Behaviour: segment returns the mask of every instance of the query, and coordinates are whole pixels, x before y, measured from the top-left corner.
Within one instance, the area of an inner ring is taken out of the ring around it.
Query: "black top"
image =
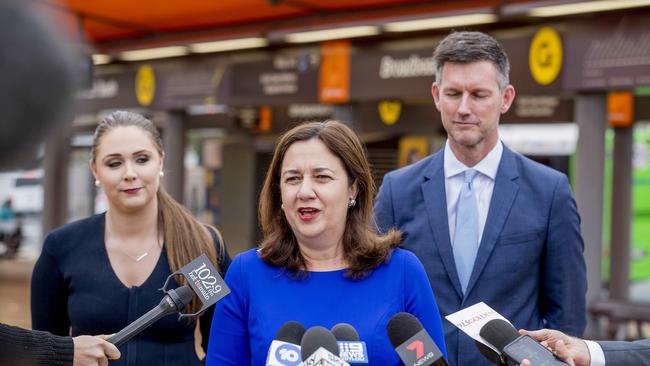
[[[56,336],[46,332],[40,331],[32,331],[6,325],[0,323],[0,365],[11,365],[18,366],[22,365],[37,366],[72,366],[73,362],[73,352],[74,350],[72,338],[68,337]]]
[[[46,238],[41,255],[35,266],[32,281],[31,307],[33,328],[48,331],[58,335],[77,335],[113,334],[117,332],[159,304],[163,294],[160,289],[171,272],[164,247],[155,268],[142,285],[128,288],[121,282],[114,272],[109,260],[104,241],[105,223],[105,214],[99,214],[58,228]],[[176,365],[200,365],[194,346],[194,323],[179,321],[177,316],[171,315],[163,318],[120,347],[122,357],[118,360],[109,362],[113,366],[155,365],[159,366]],[[209,308],[201,318],[202,346],[206,348],[214,308]],[[219,267],[224,274],[231,262],[227,253],[219,261]],[[216,245],[218,240],[212,232]]]

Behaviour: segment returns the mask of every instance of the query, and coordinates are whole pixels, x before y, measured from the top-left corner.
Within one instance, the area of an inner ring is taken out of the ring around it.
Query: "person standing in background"
[[[299,322],[308,328],[317,325],[329,328],[343,322],[351,324],[366,343],[370,365],[402,365],[388,338],[386,326],[390,318],[398,312],[409,312],[418,318],[444,355],[445,349],[441,320],[433,293],[421,263],[412,253],[398,248],[401,236],[394,229],[380,236],[372,222],[372,203],[375,187],[365,150],[355,133],[341,121],[329,121],[300,124],[279,137],[259,198],[259,214],[264,236],[259,249],[252,249],[237,256],[225,279],[232,293],[217,303],[207,357],[206,366],[224,366],[263,365],[274,336],[284,323],[291,320]]]
[[[509,82],[509,61],[500,44],[493,38],[482,32],[453,32],[441,41],[434,54],[437,73],[432,88],[432,95],[448,137],[444,148],[417,163],[389,173],[385,176],[375,203],[376,220],[382,230],[397,228],[403,233],[403,247],[415,253],[424,265],[444,316],[482,301],[520,327],[532,329],[550,327],[580,336],[586,327],[586,274],[579,216],[566,176],[510,150],[499,139],[498,127],[500,116],[508,111],[515,99],[515,89]],[[455,366],[491,364],[477,350],[472,339],[461,332],[451,323],[445,322],[445,334],[450,364]]]
[[[96,129],[89,164],[97,186],[102,186],[110,205],[106,212],[58,228],[47,236],[41,255],[34,268],[31,301],[33,329],[48,331],[58,335],[109,334],[117,332],[157,305],[163,294],[160,290],[168,276],[201,254],[206,254],[213,263],[217,263],[222,274],[226,272],[230,259],[218,231],[199,222],[168,194],[160,184],[163,173],[164,154],[160,135],[151,121],[136,113],[117,111],[106,117]],[[179,322],[176,317],[165,317],[120,347],[122,357],[110,365],[201,365],[195,351],[195,322]],[[208,309],[200,319],[200,328],[203,338],[203,345],[207,345],[213,309]],[[190,312],[200,309],[200,302],[195,298],[190,306]]]

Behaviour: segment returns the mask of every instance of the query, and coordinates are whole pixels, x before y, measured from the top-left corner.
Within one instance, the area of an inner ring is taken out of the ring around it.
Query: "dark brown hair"
[[[206,229],[206,225],[197,220],[160,185],[157,193],[158,207],[158,229],[163,232],[163,238],[169,264],[171,271],[174,272],[202,254],[206,254],[213,263],[219,263],[218,259],[223,257],[225,250],[220,232],[212,226],[208,226],[217,236],[219,240],[219,249],[215,248],[212,238]],[[97,127],[94,134],[93,145],[91,149],[91,162],[95,163],[97,149],[103,136],[108,132],[116,128],[133,126],[143,129],[150,137],[161,157],[164,153],[160,134],[152,122],[146,118],[136,113],[124,111],[116,111],[104,118]],[[201,302],[194,298],[190,306],[190,312],[197,312],[201,306]],[[185,278],[180,281],[185,284]]]
[[[440,42],[434,53],[434,59],[436,63],[436,79],[438,84],[442,83],[442,71],[445,63],[468,63],[480,61],[489,61],[494,65],[497,71],[499,86],[502,91],[509,83],[509,75],[510,67],[507,55],[497,40],[490,36],[484,33],[475,31],[458,31],[451,33]]]
[[[393,249],[400,244],[400,233],[394,229],[382,236],[378,233],[373,214],[373,201],[376,189],[364,148],[355,133],[342,122],[331,120],[323,122],[309,122],[294,127],[279,138],[271,163],[268,169],[259,200],[259,217],[264,237],[260,247],[261,258],[268,264],[283,267],[297,275],[305,272],[306,262],[299,249],[296,238],[281,208],[280,174],[281,166],[287,150],[293,143],[316,138],[323,142],[331,152],[339,158],[347,172],[350,184],[356,183],[357,187],[356,205],[348,209],[347,218],[342,240],[344,258],[349,265],[346,275],[354,279],[364,278],[370,271],[386,261]]]

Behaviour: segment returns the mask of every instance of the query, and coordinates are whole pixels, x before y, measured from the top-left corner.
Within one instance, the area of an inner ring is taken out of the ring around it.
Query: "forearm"
[[[73,340],[69,337],[56,336],[46,332],[38,331],[32,331],[6,325],[0,324],[0,348],[3,350],[0,353],[0,365],[19,365],[22,363],[32,366],[48,365],[63,366],[71,366],[73,362]]]

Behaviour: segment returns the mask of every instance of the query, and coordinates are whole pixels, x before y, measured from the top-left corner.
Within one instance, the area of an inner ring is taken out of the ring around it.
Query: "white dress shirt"
[[[604,353],[601,347],[597,342],[585,340],[589,350],[591,362],[590,360],[590,366],[605,366],[605,358]]]
[[[484,229],[490,205],[492,195],[494,187],[494,183],[503,151],[503,146],[501,141],[499,140],[493,149],[488,153],[484,159],[472,167],[468,167],[458,160],[451,149],[447,139],[444,152],[444,167],[448,222],[449,228],[450,239],[453,244],[455,233],[456,212],[459,195],[464,181],[464,171],[471,168],[477,170],[478,172],[473,181],[472,185],[477,201],[478,214],[479,224],[478,243],[480,243]]]

